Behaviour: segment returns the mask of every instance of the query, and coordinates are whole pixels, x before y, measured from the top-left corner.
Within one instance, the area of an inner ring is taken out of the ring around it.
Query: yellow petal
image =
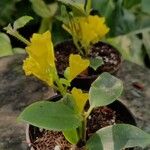
[[[75,100],[75,102],[78,108],[79,112],[83,113],[82,112],[83,110],[87,100],[88,100],[89,96],[88,93],[83,93],[81,89],[73,88],[71,92]]]
[[[24,59],[23,68],[24,70],[26,75],[32,75],[32,74],[38,78],[44,81],[50,86],[53,84],[52,76],[50,76],[50,75],[46,70],[42,69],[38,63],[31,57],[28,57],[28,59],[27,57],[25,61]]]
[[[68,79],[71,81],[82,72],[89,66],[90,62],[88,59],[82,59],[80,55],[75,55],[71,54],[69,58],[69,69],[68,67],[69,72]]]
[[[46,32],[42,34],[33,34],[32,38],[31,39],[31,43],[30,45],[26,47],[26,49],[29,55],[37,61],[41,67],[47,68],[50,64],[51,68],[53,66],[55,66],[54,57],[54,51],[53,44],[51,40],[51,35],[49,31]]]
[[[51,35],[49,31],[46,32],[42,34],[33,34],[30,45],[26,47],[26,50],[29,55],[29,58],[28,58],[24,61],[23,68],[25,71],[26,75],[30,75],[32,74],[40,79],[44,81],[49,85],[52,85],[53,83],[53,71],[55,67],[54,56],[54,51],[53,44],[51,40]]]

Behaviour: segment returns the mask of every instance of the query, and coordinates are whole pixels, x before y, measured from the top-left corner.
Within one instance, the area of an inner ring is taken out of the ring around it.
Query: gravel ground
[[[36,100],[47,99],[53,95],[53,91],[47,87],[41,82],[32,77],[26,77],[22,70],[22,62],[25,56],[21,55],[16,55],[14,56],[5,57],[0,59],[0,118],[0,150],[27,150],[27,144],[25,140],[25,125],[16,121],[16,119],[21,110],[28,105]],[[138,126],[144,130],[150,133],[150,70],[141,67],[135,64],[128,62],[123,62],[122,67],[117,76],[123,80],[124,84],[124,93],[120,99],[124,104],[128,106],[135,117],[137,122]],[[150,148],[146,148],[145,150],[150,150]]]

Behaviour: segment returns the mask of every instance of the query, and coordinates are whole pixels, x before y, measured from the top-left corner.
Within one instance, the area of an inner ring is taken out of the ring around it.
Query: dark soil
[[[118,121],[116,115],[117,115],[115,111],[107,107],[97,107],[99,108],[95,108],[92,112],[90,116],[88,117],[87,124],[87,139],[94,133],[101,128],[111,125],[112,125],[118,122],[122,122],[119,120]]]
[[[49,131],[45,130],[41,132],[41,137],[39,137],[34,141],[33,146],[36,150],[54,150],[54,148],[59,147],[62,149],[60,150],[69,150],[71,146],[69,142],[66,140],[65,139],[62,133],[61,132],[51,131]]]
[[[95,43],[92,47],[88,56],[90,58],[98,57],[99,56],[103,58],[104,64],[97,69],[97,71],[95,71],[91,68],[88,68],[88,74],[89,76],[101,73],[102,72],[108,72],[112,73],[116,72],[119,68],[121,63],[121,57],[119,52],[114,48],[112,46],[102,42]],[[75,46],[71,40],[70,41],[66,41],[55,46],[55,55],[57,60],[56,64],[57,68],[61,74],[62,74],[67,67],[68,67],[69,63],[69,56],[72,52],[72,54],[77,54],[78,52]]]

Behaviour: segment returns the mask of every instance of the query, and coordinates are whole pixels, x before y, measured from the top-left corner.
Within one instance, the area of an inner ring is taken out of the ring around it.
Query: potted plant
[[[120,67],[121,63],[121,56],[119,52],[112,46],[106,43],[101,41],[104,37],[109,31],[109,28],[106,26],[104,17],[100,17],[97,15],[91,15],[91,7],[87,4],[91,2],[89,0],[84,6],[80,6],[79,3],[70,1],[58,0],[61,2],[66,5],[61,5],[61,15],[57,16],[57,20],[58,19],[63,22],[63,23],[62,27],[72,36],[72,40],[65,41],[61,43],[55,45],[56,57],[58,59],[57,66],[58,70],[60,74],[64,74],[63,73],[69,61],[69,57],[70,53],[76,53],[80,54],[83,58],[88,58],[90,61],[90,65],[87,70],[87,71],[81,74],[74,80],[73,81],[72,85],[74,85],[83,89],[84,89],[88,90],[91,84],[101,72],[108,72],[112,74],[116,73]],[[69,6],[69,10],[68,10],[66,6]],[[85,86],[86,83],[86,88]]]
[[[109,104],[113,103],[121,94],[123,86],[121,81],[109,73],[102,73],[91,85],[89,92],[84,92],[80,89],[74,88],[70,91],[68,88],[72,80],[89,66],[91,62],[87,59],[83,59],[79,54],[71,54],[69,57],[69,67],[66,69],[64,77],[59,77],[55,64],[56,58],[55,59],[53,44],[51,40],[51,33],[48,31],[43,34],[33,34],[33,35],[26,49],[29,56],[24,60],[23,67],[26,75],[33,75],[42,80],[57,91],[58,95],[57,97],[53,97],[50,101],[44,100],[36,102],[27,107],[20,115],[18,119],[20,121],[24,121],[30,125],[29,129],[29,133],[31,149],[40,150],[44,150],[48,149],[53,150],[60,150],[64,149],[73,150],[117,150],[138,146],[144,147],[150,144],[150,135],[135,126],[127,124],[123,124],[123,120],[119,119],[117,123],[114,117],[115,112]],[[102,119],[98,119],[102,116]],[[102,120],[104,124],[102,125]],[[99,120],[99,122],[95,121]]]

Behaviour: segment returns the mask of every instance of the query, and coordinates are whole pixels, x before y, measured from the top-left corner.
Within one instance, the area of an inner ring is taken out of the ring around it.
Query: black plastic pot
[[[108,108],[112,108],[110,109],[117,111],[115,112],[121,114],[119,115],[123,117],[119,118],[122,122],[126,124],[130,124],[136,126],[136,122],[133,115],[132,114],[128,108],[121,102],[117,100],[118,101],[113,102],[112,104],[108,105]],[[26,132],[26,139],[29,146],[29,150],[35,150],[32,144],[36,139],[37,136],[41,136],[41,132],[38,130],[40,129],[31,125],[27,125]],[[56,101],[60,100],[61,96],[60,95],[57,95],[53,96],[51,99],[50,97],[50,101],[56,102]],[[128,148],[130,149],[126,149],[128,150],[132,150],[135,148]]]
[[[101,48],[102,50],[100,51],[98,56],[100,56],[103,58],[104,64],[105,65],[100,66],[96,71],[89,67],[87,71],[88,73],[88,75],[80,76],[82,75],[80,75],[73,80],[71,84],[73,88],[74,87],[80,88],[84,90],[89,90],[91,84],[98,76],[99,75],[104,72],[108,72],[111,74],[116,75],[121,65],[122,61],[121,54],[112,46],[106,43],[102,42],[97,42],[99,43],[94,44],[92,48],[93,49],[97,49],[95,48],[101,47]],[[56,65],[58,69],[60,77],[61,76],[63,76],[63,73],[66,68],[63,68],[63,66],[60,70],[59,66],[62,64],[68,64],[68,62],[63,62],[67,59],[67,61],[69,60],[69,56],[71,53],[75,54],[79,53],[78,52],[72,40],[67,40],[69,41],[65,41],[56,45],[55,46],[55,55],[57,60]],[[109,54],[110,56],[109,52],[101,51],[103,50],[102,46],[103,47],[107,47],[106,46],[111,49],[112,53],[116,56],[117,62],[117,64],[113,66],[111,66],[107,63],[109,62],[105,62],[106,60],[106,56],[107,58]],[[92,57],[93,59],[92,53],[87,57]],[[62,57],[63,59],[60,58],[59,55],[65,55]],[[67,65],[66,67],[68,67]]]

